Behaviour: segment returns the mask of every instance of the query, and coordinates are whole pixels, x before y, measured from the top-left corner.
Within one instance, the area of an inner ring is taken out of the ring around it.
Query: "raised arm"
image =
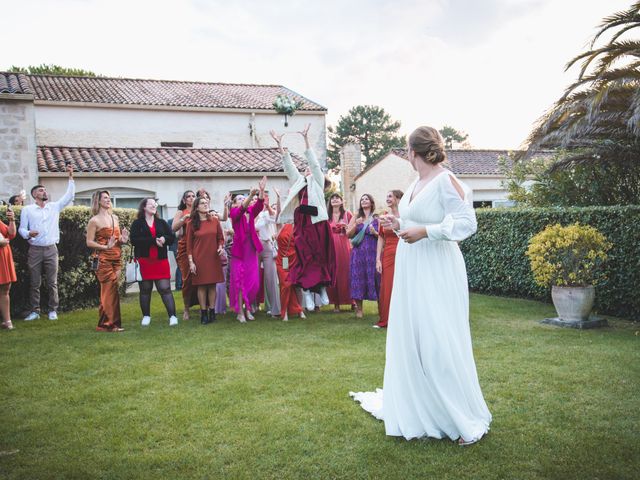
[[[61,198],[56,202],[52,202],[59,211],[66,207],[74,199],[75,191],[75,184],[73,176],[73,167],[70,163],[67,168],[69,181],[68,182],[68,186],[66,191],[62,198]]]
[[[310,143],[308,137],[308,133],[310,128],[310,124],[307,124],[304,130],[298,133],[303,136],[305,143],[305,155],[314,181],[324,189],[324,173],[323,173],[316,156],[312,149],[310,147]]]

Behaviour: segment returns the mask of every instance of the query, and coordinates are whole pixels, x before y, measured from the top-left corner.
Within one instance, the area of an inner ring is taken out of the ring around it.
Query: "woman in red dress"
[[[278,248],[276,260],[276,266],[278,275],[280,294],[281,317],[283,321],[288,321],[288,315],[299,315],[300,318],[306,318],[302,308],[299,303],[296,288],[291,282],[289,278],[289,272],[291,268],[296,265],[297,261],[293,230],[292,224],[277,224],[279,231],[276,239]],[[280,213],[280,194],[278,190],[274,189],[277,197],[276,218],[278,218]]]
[[[189,309],[193,303],[192,281],[190,273],[189,264],[186,249],[186,231],[190,220],[192,207],[196,194],[192,190],[188,190],[183,193],[182,198],[172,222],[172,229],[178,239],[176,258],[176,262],[180,270],[182,277],[182,287],[181,291],[184,305],[183,320],[189,320]]]
[[[381,278],[379,302],[379,321],[374,326],[374,328],[386,328],[388,324],[389,309],[393,283],[395,260],[396,251],[398,243],[398,238],[393,230],[386,229],[380,224],[378,232],[379,233],[377,246],[376,263],[376,270],[381,274]],[[390,210],[384,214],[390,213],[397,218],[399,217],[398,204],[404,193],[399,190],[393,190],[387,193],[386,203]]]
[[[0,221],[0,316],[4,319],[0,327],[11,331],[14,327],[11,320],[10,311],[10,293],[11,283],[16,282],[17,280],[10,242],[16,235],[15,215],[10,206],[7,209],[6,214],[8,225]]]
[[[150,311],[151,295],[154,283],[161,297],[169,316],[169,325],[174,326],[178,324],[174,299],[171,291],[170,274],[170,268],[168,258],[168,245],[175,241],[175,237],[167,222],[159,217],[157,213],[157,204],[154,198],[149,197],[143,199],[139,206],[137,218],[131,225],[130,240],[134,247],[134,256],[139,265],[142,279],[139,283],[140,291],[140,305],[143,316],[141,326],[148,326],[151,320]]]
[[[352,218],[352,214],[348,211],[344,209],[344,204],[342,196],[338,193],[333,193],[329,200],[327,206],[335,254],[335,286],[327,287],[327,291],[330,301],[334,306],[334,312],[340,312],[340,305],[352,305],[353,301],[351,297],[350,284],[350,264],[351,244],[349,239],[346,234],[346,228]]]
[[[216,299],[216,284],[224,281],[220,256],[224,250],[224,238],[221,225],[216,215],[209,214],[209,200],[205,197],[198,197],[193,203],[191,219],[186,232],[186,245],[192,279],[192,285],[197,288],[197,292],[201,313],[201,324],[213,323],[216,319],[215,311]]]

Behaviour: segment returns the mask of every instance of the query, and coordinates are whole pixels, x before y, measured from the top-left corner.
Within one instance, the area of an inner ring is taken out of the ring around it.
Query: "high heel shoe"
[[[13,325],[11,320],[7,320],[3,322],[2,321],[1,327],[2,329],[13,330],[15,327]]]

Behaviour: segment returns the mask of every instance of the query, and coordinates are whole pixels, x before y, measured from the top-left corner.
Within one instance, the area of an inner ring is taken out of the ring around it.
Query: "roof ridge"
[[[271,87],[288,88],[281,84],[240,83],[236,82],[218,82],[206,81],[184,80],[161,79],[145,78],[122,77],[108,76],[88,76],[74,75],[52,74],[32,74],[20,72],[16,72],[0,71],[0,74],[21,74],[30,77],[48,77],[77,79],[98,80],[120,80],[131,81],[169,83],[181,83],[194,84],[217,85],[239,86],[262,87]]]

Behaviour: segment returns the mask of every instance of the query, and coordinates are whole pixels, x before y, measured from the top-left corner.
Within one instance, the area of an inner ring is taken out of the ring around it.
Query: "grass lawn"
[[[0,332],[1,372],[0,479],[274,478],[567,479],[631,479],[640,477],[640,334],[640,325],[612,319],[608,329],[580,331],[540,325],[537,320],[553,314],[553,306],[530,301],[471,295],[471,319],[476,361],[485,398],[494,418],[489,435],[478,444],[464,448],[443,440],[402,440],[385,436],[383,423],[375,420],[348,397],[348,392],[382,387],[385,332],[369,327],[376,321],[372,304],[362,321],[350,314],[316,313],[305,320],[293,319],[288,323],[258,315],[257,321],[241,326],[230,313],[213,325],[202,326],[194,319],[171,329],[155,292],[151,326],[143,330],[135,295],[123,302],[124,334],[93,332],[97,316],[95,309],[60,315],[60,321],[15,322],[17,330]]]

